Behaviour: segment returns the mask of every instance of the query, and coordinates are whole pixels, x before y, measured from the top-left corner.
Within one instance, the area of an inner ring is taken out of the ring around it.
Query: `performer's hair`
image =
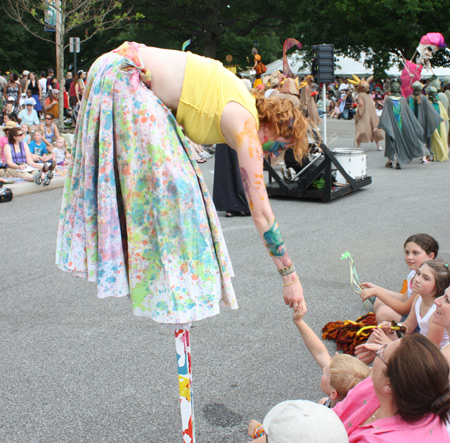
[[[287,138],[294,137],[295,141],[293,147],[294,156],[298,162],[301,162],[309,149],[308,140],[308,124],[307,120],[303,115],[300,109],[289,100],[281,98],[266,98],[256,95],[256,105],[259,117],[260,124],[268,124],[274,128],[277,137],[279,136]]]

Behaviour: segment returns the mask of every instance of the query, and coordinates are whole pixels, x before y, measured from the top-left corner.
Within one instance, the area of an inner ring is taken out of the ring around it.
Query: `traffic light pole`
[[[326,106],[327,102],[326,89],[326,83],[323,83],[322,97],[323,99],[323,135],[323,139],[325,146],[327,143],[327,111]]]

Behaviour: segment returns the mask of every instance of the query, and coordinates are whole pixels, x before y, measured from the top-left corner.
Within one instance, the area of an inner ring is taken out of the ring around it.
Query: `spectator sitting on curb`
[[[36,111],[34,108],[34,99],[30,97],[30,98],[25,99],[25,103],[26,109],[25,109],[21,111],[20,112],[18,116],[19,122],[22,123],[26,124],[30,126],[32,125],[39,124],[39,119]]]
[[[52,152],[57,165],[62,166],[67,166],[71,160],[71,156],[69,152],[68,151],[66,141],[63,137],[59,137],[55,142],[53,151]]]
[[[264,420],[264,428],[267,433],[251,443],[284,443],[288,442],[303,443],[348,443],[348,438],[347,433],[343,424],[337,415],[330,409],[318,404],[304,400],[298,400],[294,401],[285,401],[278,404],[269,411]]]
[[[60,134],[57,126],[54,122],[53,114],[46,112],[45,114],[44,123],[39,127],[43,134],[44,138],[43,140],[47,146],[51,148],[52,144],[60,137]]]
[[[33,139],[29,145],[29,149],[34,162],[40,162],[44,163],[48,161],[52,162],[53,168],[56,164],[54,160],[55,155],[51,151],[49,152],[46,145],[43,140],[43,133],[40,129],[36,129],[33,135]]]
[[[57,89],[52,89],[49,93],[49,97],[46,98],[44,108],[46,114],[51,114],[54,118],[58,118],[59,114],[59,97],[58,99],[59,90]]]
[[[49,170],[46,164],[39,164],[34,162],[27,144],[22,142],[23,134],[20,128],[10,128],[8,134],[8,139],[9,143],[5,145],[3,150],[4,154],[5,162],[7,166],[5,173],[6,176],[16,177],[29,182],[34,182],[39,185],[44,180],[43,184],[46,186],[50,184],[50,182],[53,177],[53,171]],[[32,168],[31,172],[26,171],[28,166]],[[46,175],[42,172],[48,172]]]

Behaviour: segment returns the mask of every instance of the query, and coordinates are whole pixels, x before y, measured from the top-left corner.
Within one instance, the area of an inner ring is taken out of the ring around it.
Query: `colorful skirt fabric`
[[[231,282],[233,271],[216,212],[197,163],[189,157],[189,147],[180,127],[169,110],[140,79],[142,71],[136,44],[125,43],[116,51],[102,55],[91,67],[76,129],[73,161],[66,180],[58,231],[56,262],[61,269],[97,283],[99,298],[130,296],[135,316],[148,316],[160,323],[187,323],[219,314],[219,305],[224,304],[236,310],[237,304]]]

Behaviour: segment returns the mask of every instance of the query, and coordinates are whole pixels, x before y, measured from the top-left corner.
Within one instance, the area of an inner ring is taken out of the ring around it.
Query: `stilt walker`
[[[132,42],[125,42],[118,48],[99,57],[90,68],[76,127],[72,162],[67,174],[58,229],[56,260],[59,268],[96,283],[98,298],[129,296],[134,316],[147,316],[158,323],[172,326],[175,332],[183,443],[195,443],[195,434],[189,324],[218,315],[223,305],[236,310],[238,306],[231,281],[234,274],[216,211],[200,170],[192,155],[186,135],[198,144],[230,143],[232,148],[243,154],[239,164],[256,228],[281,277],[280,286],[285,304],[298,311],[304,302],[301,283],[289,256],[267,196],[263,179],[262,144],[275,141],[280,151],[289,145],[299,159],[308,151],[307,122],[291,102],[253,97],[244,85],[219,62],[190,53],[154,48]]]

